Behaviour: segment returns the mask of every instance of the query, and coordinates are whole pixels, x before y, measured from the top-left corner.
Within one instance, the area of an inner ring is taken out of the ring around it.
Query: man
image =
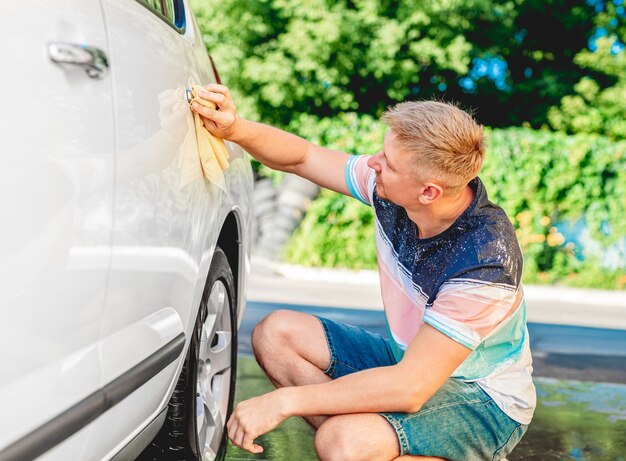
[[[256,358],[278,390],[240,403],[226,425],[233,444],[256,454],[263,450],[253,439],[273,429],[289,416],[301,415],[316,429],[315,447],[321,460],[498,460],[504,458],[519,441],[531,419],[536,404],[521,282],[523,260],[513,229],[504,212],[489,201],[478,175],[484,156],[483,129],[468,114],[451,105],[438,102],[407,102],[386,111],[382,119],[389,127],[382,150],[373,156],[355,156],[317,146],[287,132],[239,118],[227,87],[210,84],[201,91],[199,96],[216,104],[216,111],[194,104],[209,132],[237,143],[262,163],[274,169],[295,173],[324,187],[352,196],[373,207],[381,289],[391,341],[362,329],[298,312],[275,311],[257,325],[251,337]]]

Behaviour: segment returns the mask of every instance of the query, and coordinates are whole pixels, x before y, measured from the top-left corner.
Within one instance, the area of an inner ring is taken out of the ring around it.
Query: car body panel
[[[193,309],[193,296],[200,274],[199,269],[205,243],[199,236],[218,232],[217,210],[208,207],[220,201],[215,190],[210,198],[204,194],[202,181],[180,188],[180,148],[188,129],[186,121],[187,108],[181,98],[195,65],[191,43],[151,11],[138,2],[125,0],[102,0],[108,34],[116,120],[116,182],[112,247],[112,262],[101,332],[102,337],[123,336],[122,341],[131,345],[124,352],[103,343],[102,355],[105,362],[117,363],[122,358],[129,368],[145,359],[149,350],[132,346],[138,339],[127,325],[138,323],[165,308],[173,309],[186,326]],[[118,441],[123,440],[154,417],[163,405],[168,391],[177,377],[178,363],[164,369],[148,383],[101,416],[95,424],[106,428],[107,436],[92,440],[90,447],[95,460],[115,450]],[[102,373],[100,386],[106,386],[115,376]],[[195,206],[202,200],[206,206],[202,210]]]
[[[187,7],[187,25],[184,34],[180,34],[141,4],[126,0],[102,0],[109,38],[110,57],[115,64],[112,73],[116,123],[116,188],[111,269],[101,335],[124,335],[129,345],[136,339],[132,331],[123,328],[166,308],[176,312],[185,326],[187,347],[194,323],[217,238],[227,213],[237,202],[226,197],[237,194],[236,187],[250,191],[249,164],[238,146],[228,145],[234,165],[227,170],[227,193],[203,178],[187,184],[182,183],[182,145],[186,135],[195,136],[195,131],[190,131],[186,119],[192,116],[183,97],[190,81],[205,84],[215,80],[198,28]],[[99,418],[97,424],[107,428],[108,437],[91,441],[90,447],[95,455],[109,456],[115,453],[157,415],[168,402],[182,367],[183,353],[180,360],[163,370],[148,383]],[[143,360],[147,351],[131,347],[124,350],[102,349],[103,360],[117,363],[122,353],[129,364]],[[102,373],[102,385],[106,385],[114,376]]]
[[[3,167],[0,171],[0,206],[3,224],[0,229],[0,371],[0,448],[26,434],[96,390],[100,384],[100,367],[97,349],[103,312],[112,224],[114,144],[111,80],[89,78],[82,67],[56,64],[50,60],[48,42],[86,44],[106,50],[106,35],[99,0],[61,0],[52,4],[42,0],[30,0],[4,4],[0,22],[4,50],[0,59],[2,69],[12,69],[0,75],[3,111],[0,133]],[[85,448],[89,432],[85,429],[67,441],[67,452],[79,457]],[[80,255],[95,253],[91,249],[97,249],[97,260],[88,260]]]

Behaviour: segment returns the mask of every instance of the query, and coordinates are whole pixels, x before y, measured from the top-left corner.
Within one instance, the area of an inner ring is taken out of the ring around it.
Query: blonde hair
[[[432,180],[442,183],[445,195],[454,195],[461,192],[468,182],[477,176],[481,168],[485,153],[485,144],[482,126],[478,124],[470,114],[451,104],[434,101],[414,101],[401,103],[387,110],[382,116],[382,120],[396,136],[398,147],[408,152],[417,154],[412,156],[412,169],[422,181]]]

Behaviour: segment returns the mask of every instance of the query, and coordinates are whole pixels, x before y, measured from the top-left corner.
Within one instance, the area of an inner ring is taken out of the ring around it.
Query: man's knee
[[[336,417],[332,417],[320,426],[315,435],[315,448],[320,461],[355,461],[360,460],[358,447],[354,446],[353,439],[350,435],[350,432],[346,426],[339,421],[343,418]]]
[[[278,310],[272,312],[257,324],[252,331],[251,340],[253,352],[257,358],[263,357],[273,350],[279,350],[285,347],[288,343],[293,323],[290,324],[292,311]]]
[[[367,461],[371,460],[384,461],[395,459],[399,456],[399,447],[396,433],[389,423],[381,416],[375,413],[365,413],[361,414],[350,414],[333,416],[321,425],[315,436],[315,447],[319,457],[323,461]]]
[[[269,314],[253,329],[251,341],[254,354],[260,365],[276,362],[293,361],[295,355],[302,358],[322,370],[328,368],[330,361],[330,352],[322,324],[312,315],[300,312],[287,310],[278,310]]]

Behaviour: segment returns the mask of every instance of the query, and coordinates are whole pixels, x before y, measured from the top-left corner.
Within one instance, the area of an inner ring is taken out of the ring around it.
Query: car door
[[[204,282],[199,278],[203,267],[206,275],[211,248],[207,248],[208,235],[216,234],[218,203],[222,193],[202,179],[185,184],[181,177],[181,147],[189,129],[186,118],[191,115],[184,95],[190,78],[199,83],[206,83],[209,75],[195,66],[195,46],[204,46],[190,20],[190,14],[182,1],[101,0],[109,34],[117,136],[116,159],[117,164],[112,263],[103,323],[103,386],[124,375],[130,380],[139,379],[142,388],[128,394],[122,402],[100,418],[99,424],[106,429],[107,437],[93,442],[94,453],[114,453],[119,447],[110,446],[116,440],[129,441],[166,403],[182,362],[182,349],[188,338],[184,333],[194,319]],[[142,365],[147,361],[155,365],[149,373],[143,372]]]
[[[30,459],[45,452],[44,459],[84,459],[90,430],[86,425],[102,411],[98,346],[109,262],[112,225],[114,140],[111,80],[106,63],[107,41],[99,0],[29,0],[18,2],[4,2],[0,16],[0,33],[3,50],[0,56],[0,148],[2,163],[0,170],[0,368],[0,459]]]

